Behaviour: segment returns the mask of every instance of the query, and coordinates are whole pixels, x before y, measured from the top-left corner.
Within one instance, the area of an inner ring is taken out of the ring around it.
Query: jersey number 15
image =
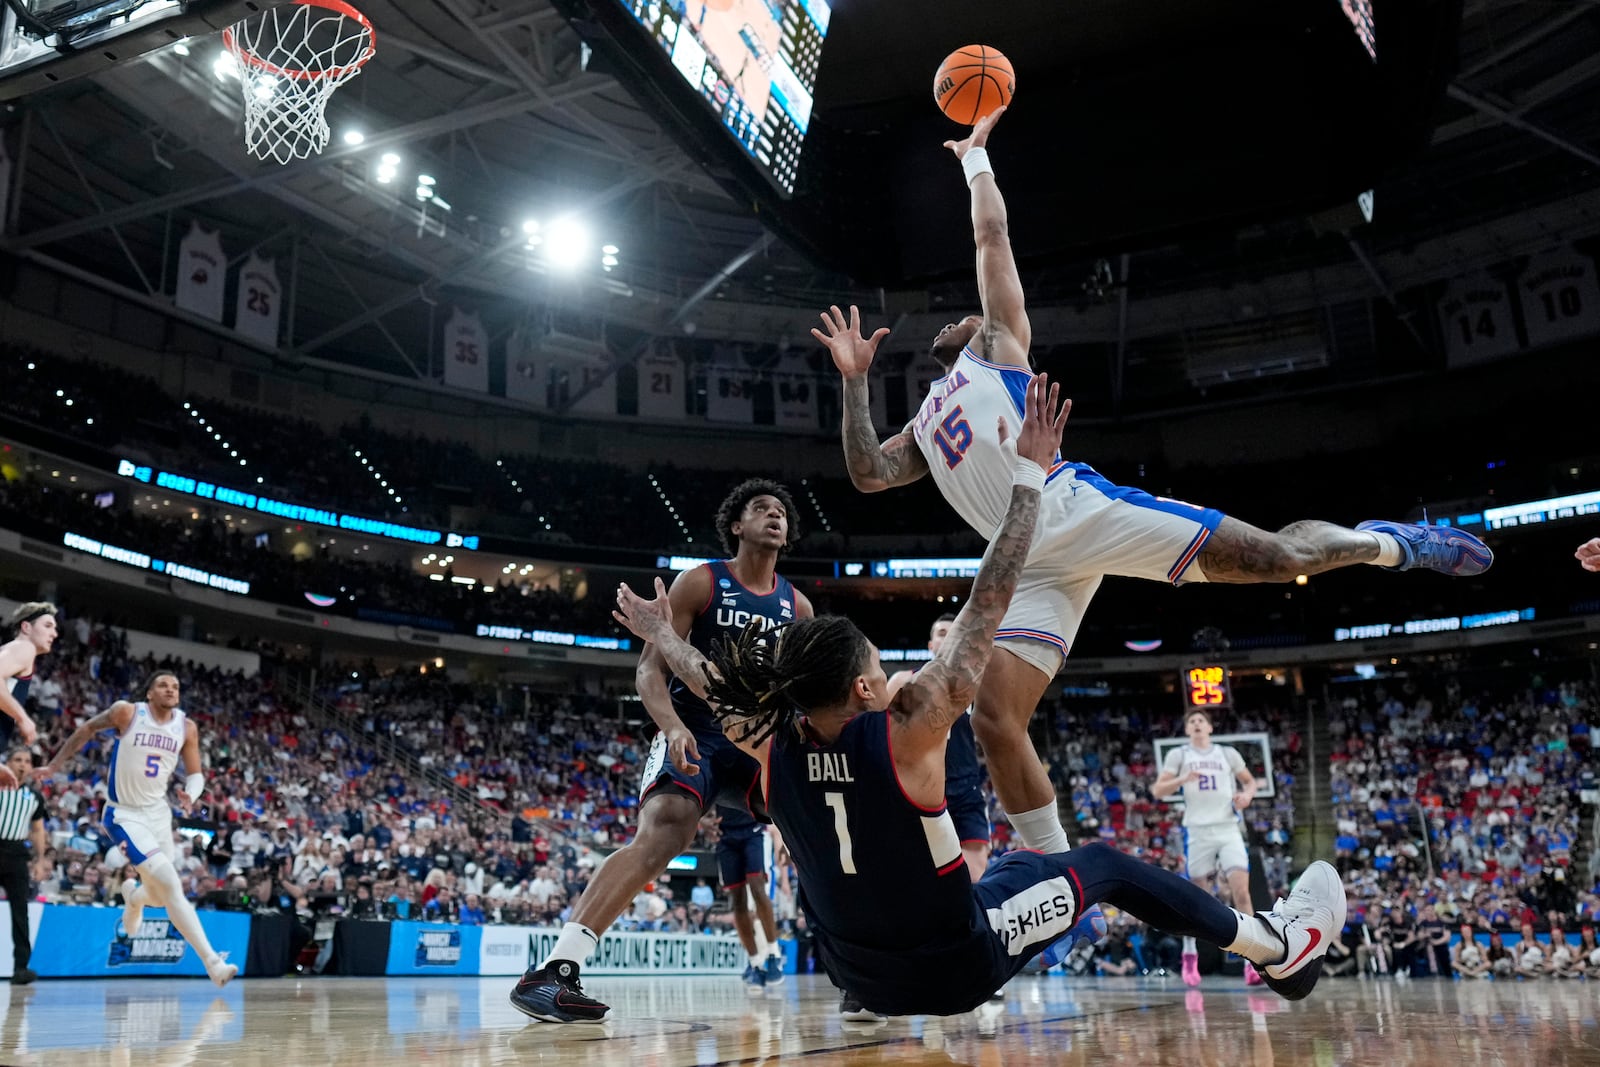
[[[948,468],[952,469],[960,463],[973,442],[973,433],[968,422],[963,416],[962,408],[958,405],[947,415],[933,435],[933,439],[943,455]]]

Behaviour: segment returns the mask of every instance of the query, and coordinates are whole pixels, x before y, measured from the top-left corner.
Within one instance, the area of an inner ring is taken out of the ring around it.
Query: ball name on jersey
[[[807,754],[807,773],[809,782],[821,782],[854,783],[846,753],[825,753],[812,752]]]

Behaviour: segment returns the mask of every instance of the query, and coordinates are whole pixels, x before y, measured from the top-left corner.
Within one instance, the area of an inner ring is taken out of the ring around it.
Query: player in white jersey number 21
[[[1211,743],[1213,724],[1207,711],[1194,708],[1183,720],[1189,743],[1169,751],[1151,791],[1158,800],[1181,790],[1185,807],[1182,824],[1187,877],[1208,891],[1219,874],[1227,883],[1232,907],[1250,910],[1248,855],[1239,823],[1240,815],[1253,801],[1257,784],[1239,753],[1230,746]],[[1183,939],[1183,980],[1191,986],[1200,984],[1197,950],[1192,938]],[[1246,964],[1246,984],[1260,984],[1260,975]]]
[[[1027,734],[1030,717],[1070,646],[1104,574],[1171,582],[1280,582],[1362,563],[1403,570],[1418,566],[1461,576],[1487,570],[1493,557],[1483,542],[1459,530],[1391,522],[1367,522],[1352,530],[1323,521],[1300,521],[1272,533],[1212,510],[1112,484],[1087,465],[1058,459],[1050,468],[1031,553],[995,642],[1006,654],[992,657],[977,696],[972,722],[997,794],[1013,826],[1028,847],[1049,853],[1068,849],[1052,786]],[[1014,435],[1022,421],[1021,400],[1031,373],[1031,329],[1009,240],[1007,214],[984,146],[1003,106],[981,120],[963,142],[948,142],[969,184],[982,313],[946,325],[932,342],[931,355],[945,370],[906,429],[880,444],[871,419],[867,374],[886,328],[863,337],[857,310],[830,309],[814,336],[826,346],[843,379],[843,443],[849,474],[857,489],[875,493],[931,475],[947,502],[985,539],[992,539],[1004,513],[1012,478],[995,424],[1001,417]]]
[[[160,670],[148,681],[144,702],[119,701],[76,729],[37,777],[48,777],[60,773],[64,765],[94,734],[115,729],[117,737],[110,756],[108,799],[102,822],[140,875],[140,883],[131,878],[123,881],[123,930],[127,937],[136,937],[146,904],[166,908],[168,918],[199,955],[212,982],[223,987],[239,970],[212,947],[176,870],[171,810],[168,800],[169,781],[181,756],[187,776],[178,801],[186,816],[204,791],[197,726],[180,709],[180,683],[174,674]]]

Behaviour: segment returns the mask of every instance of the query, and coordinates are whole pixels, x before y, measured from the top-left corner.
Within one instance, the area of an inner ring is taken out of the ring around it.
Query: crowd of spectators
[[[1582,798],[1595,789],[1590,720],[1597,706],[1593,685],[1580,681],[1549,681],[1512,670],[1469,687],[1463,674],[1443,677],[1437,687],[1404,680],[1370,684],[1342,695],[1330,712],[1330,785],[1337,830],[1335,851],[1353,903],[1344,939],[1349,968],[1407,975],[1582,975],[1600,964],[1575,948],[1583,929],[1592,927],[1600,900],[1586,864],[1577,863]],[[1482,942],[1482,959],[1463,947],[1463,935]]]

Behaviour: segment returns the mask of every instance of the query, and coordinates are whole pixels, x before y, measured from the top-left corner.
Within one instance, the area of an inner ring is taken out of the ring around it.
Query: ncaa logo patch
[[[721,588],[731,588],[731,579],[723,578],[718,580]]]

